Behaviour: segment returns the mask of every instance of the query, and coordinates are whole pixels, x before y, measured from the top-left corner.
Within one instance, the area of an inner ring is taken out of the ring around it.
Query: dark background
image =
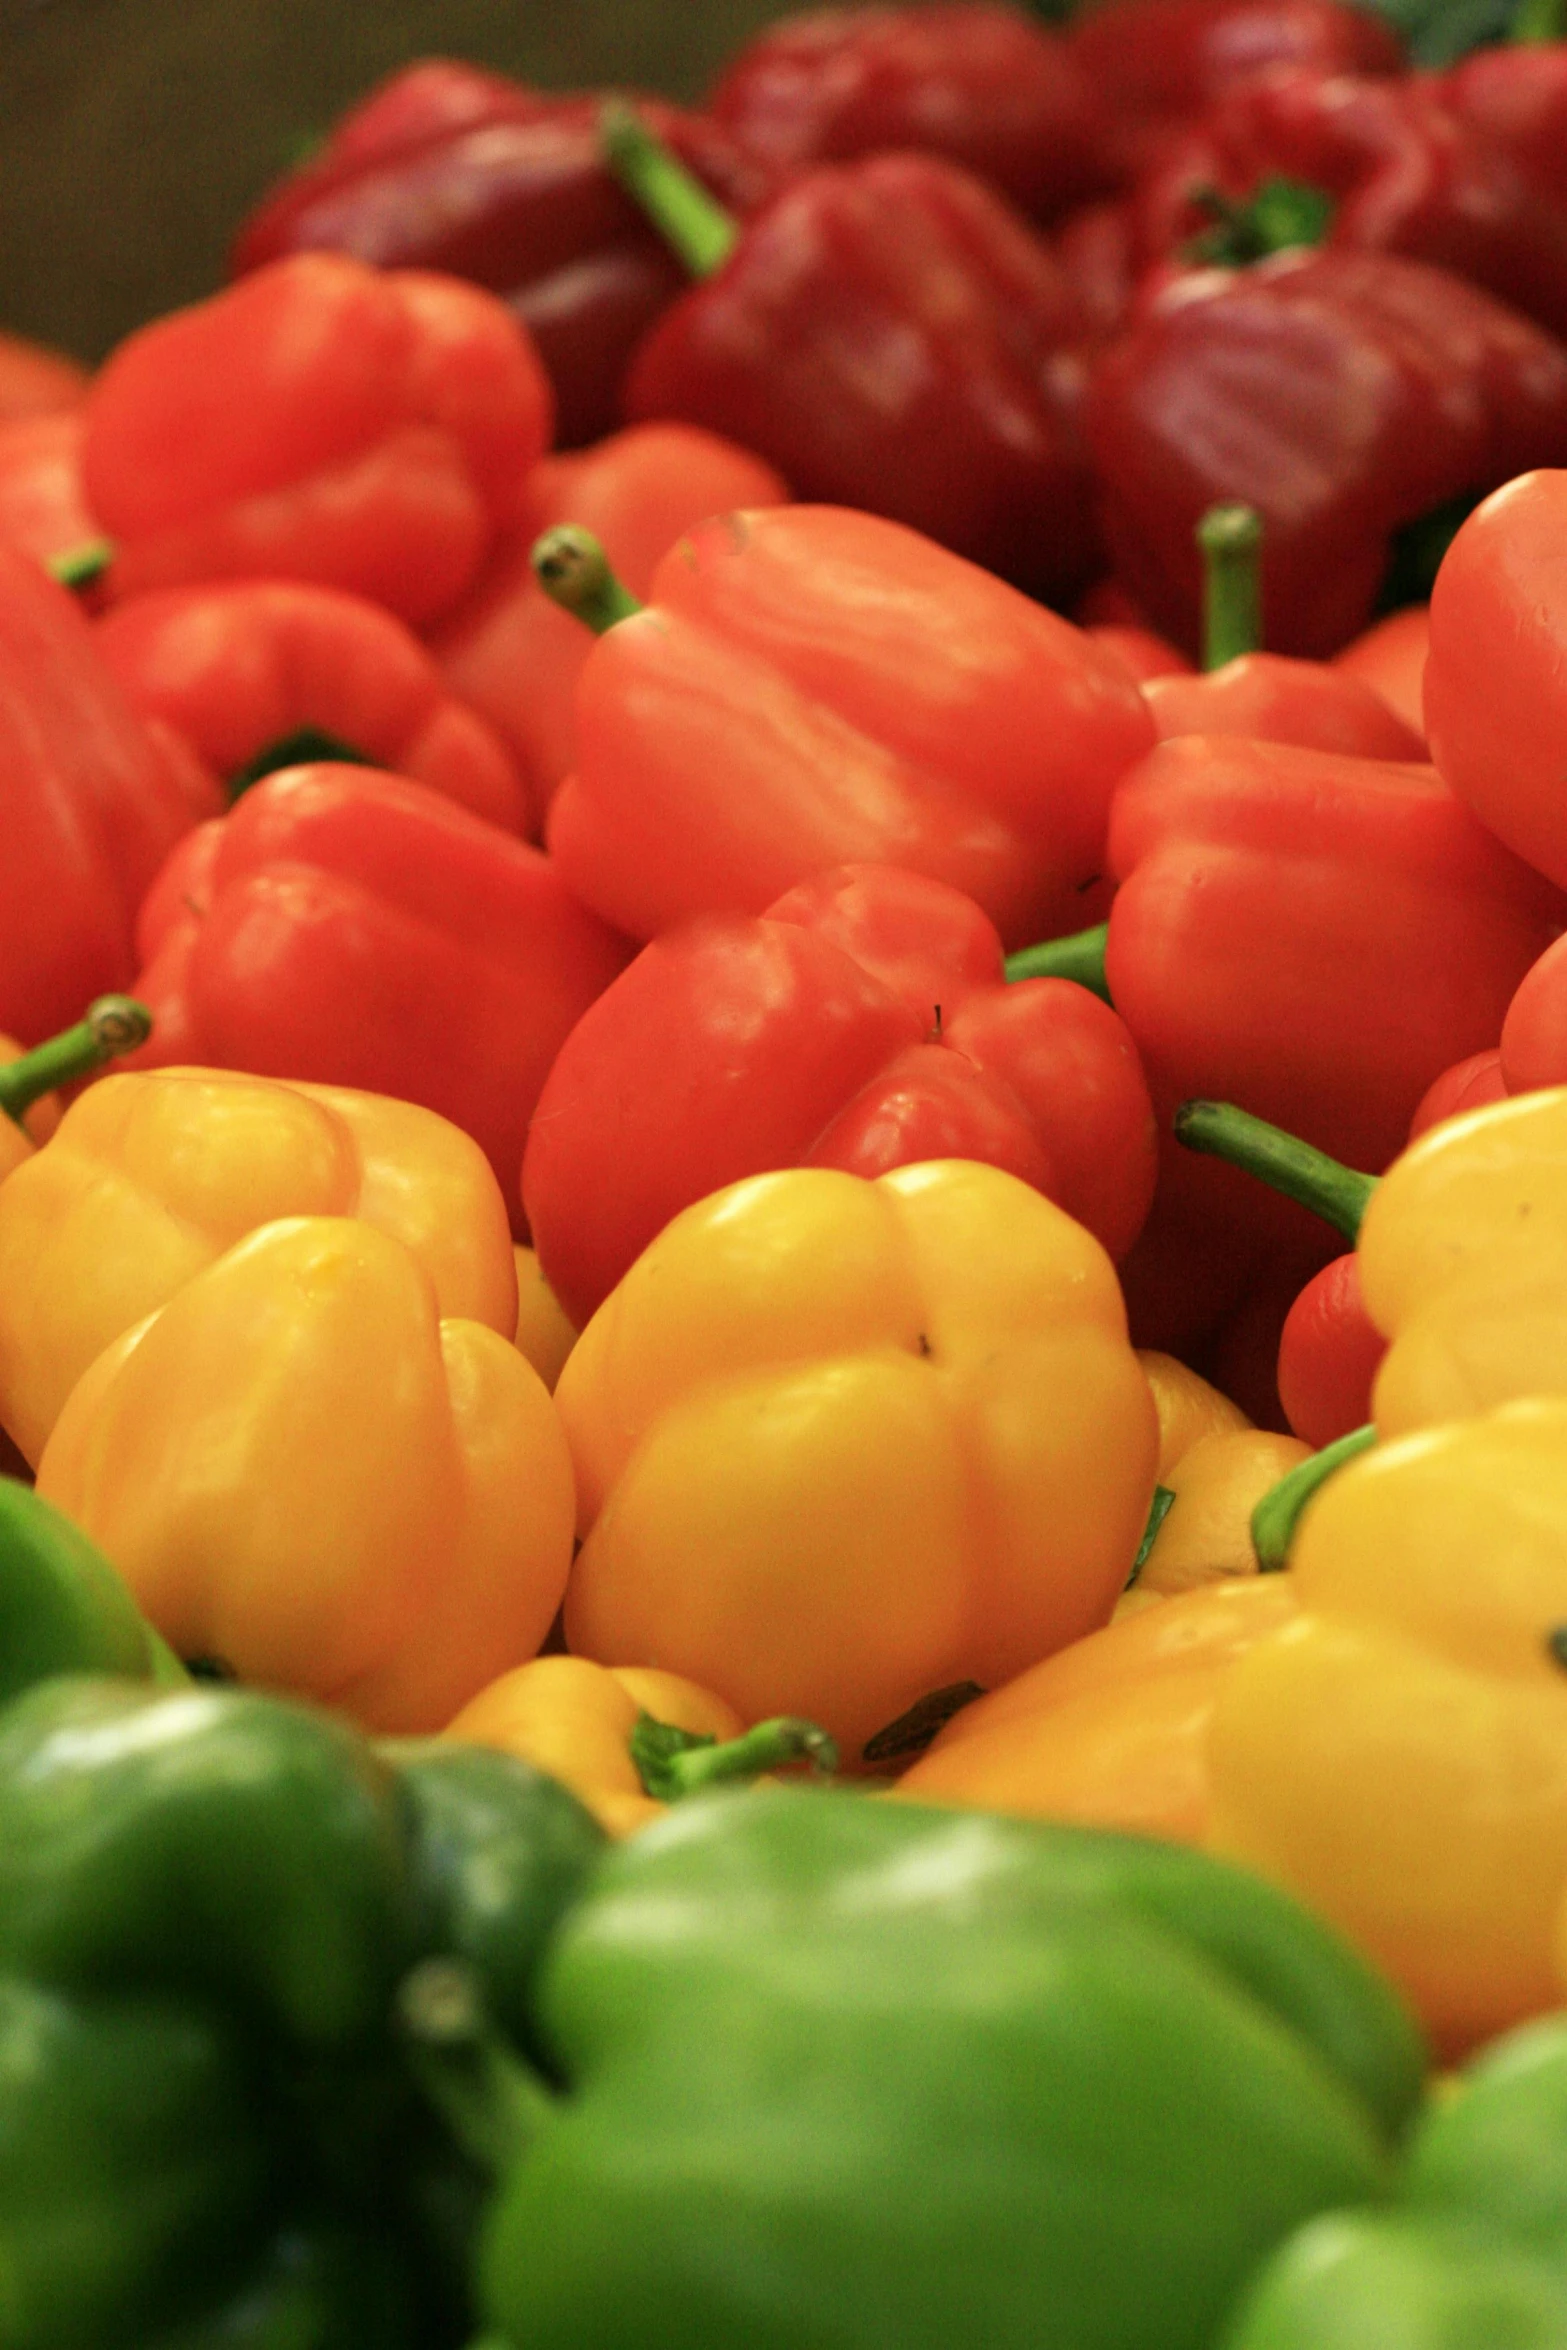
[[[228,240],[243,211],[309,137],[382,76],[422,54],[457,55],[553,88],[622,83],[691,100],[750,31],[802,4],[802,0],[0,0],[0,325],[95,359],[131,327],[218,284]]]

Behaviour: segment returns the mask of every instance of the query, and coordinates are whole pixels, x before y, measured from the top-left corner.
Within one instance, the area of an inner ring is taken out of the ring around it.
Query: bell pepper
[[[183,1657],[214,1657],[240,1677],[322,1698],[382,1729],[438,1730],[477,1688],[538,1650],[563,1594],[572,1545],[571,1461],[546,1388],[511,1341],[473,1320],[444,1316],[431,1279],[408,1248],[363,1221],[307,1215],[265,1224],[184,1283],[163,1307],[99,1354],[68,1395],[38,1461],[38,1487],[103,1547],[152,1621]]]
[[[117,548],[108,586],[114,597],[232,576],[291,577],[355,591],[411,622],[428,622],[452,606],[473,580],[517,506],[523,477],[551,440],[551,389],[525,330],[494,297],[449,277],[412,269],[381,273],[342,255],[307,252],[282,260],[214,297],[142,327],[115,351],[96,378],[86,406],[83,476],[88,503]]]
[[[1506,1098],[1509,1090],[1503,1074],[1501,1048],[1497,1046],[1465,1058],[1440,1075],[1422,1098],[1410,1123],[1410,1141],[1444,1118]],[[1547,959],[1542,957],[1526,976],[1508,1009],[1510,1017],[1533,976]]]
[[[242,226],[230,256],[235,274],[249,273],[288,254],[313,250],[345,253],[383,268],[436,270],[472,281],[501,297],[528,329],[553,385],[560,443],[569,448],[598,439],[618,423],[620,382],[637,341],[684,283],[679,265],[610,176],[598,137],[599,100],[541,92],[455,60],[427,58],[396,74],[341,119],[323,149],[269,192]],[[648,99],[637,101],[648,120],[716,196],[743,209],[761,196],[762,180],[713,121]]]
[[[489,2098],[501,2183],[479,2245],[479,2304],[488,2338],[546,2349],[621,2350],[635,2340],[768,2350],[801,2341],[836,2350],[877,2338],[916,2350],[970,2338],[1007,2350],[1039,2343],[1042,2310],[1056,2338],[1122,2350],[1203,2350],[1247,2272],[1305,2215],[1386,2192],[1389,2145],[1417,2091],[1419,2051],[1390,1993],[1333,1938],[1266,1888],[1199,1856],[1080,1831],[769,1788],[697,1802],[615,1851],[558,1930],[541,1988],[541,2024],[564,2089],[553,2096],[485,2036],[480,2001],[442,2000],[426,2025],[416,1975],[403,2005],[431,2097],[455,2108],[492,2047]],[[726,2227],[688,2189],[692,2178],[722,2183]]]
[[[1078,430],[1080,312],[1065,274],[1025,221],[982,181],[934,154],[899,153],[819,166],[795,178],[742,224],[710,205],[684,176],[670,189],[673,162],[625,115],[611,134],[618,169],[679,244],[697,283],[673,303],[639,346],[626,379],[622,405],[629,421],[675,418],[723,433],[775,464],[801,498],[863,509],[905,523],[1037,596],[1067,601],[1103,566],[1092,484]]]
[[[19,1479],[0,1475],[0,1701],[7,1701],[39,1681],[63,1673],[106,1673],[179,1685],[188,1679],[177,1659],[136,1607],[126,1586],[104,1556],[69,1519]]]
[[[86,370],[65,354],[17,335],[0,334],[0,420],[67,412],[80,405],[90,382]]]
[[[47,568],[100,538],[96,522],[87,509],[81,481],[82,418],[77,411],[69,410],[0,421],[0,539],[21,548]]]
[[[943,156],[997,188],[1024,211],[1044,220],[1107,183],[1102,152],[1109,126],[1094,87],[1064,38],[1014,9],[982,0],[923,0],[923,4],[809,11],[763,28],[732,59],[707,96],[710,115],[776,180],[821,162],[838,162],[889,150],[918,150]]]
[[[514,1341],[552,1393],[577,1334],[543,1275],[536,1250],[518,1243],[513,1250],[517,1278],[518,1306]]]
[[[568,522],[593,531],[634,596],[646,596],[657,563],[685,532],[714,513],[785,503],[788,489],[772,468],[736,445],[690,425],[666,423],[632,427],[583,452],[546,457],[526,478],[522,516],[471,593],[433,636],[432,649],[451,690],[481,714],[501,735],[526,783],[530,819],[519,828],[536,836],[555,791],[576,764],[575,688],[592,640],[544,593],[531,564],[533,543],[544,531]]]
[[[509,1340],[517,1326],[517,1292],[505,1203],[477,1146],[454,1126],[409,1103],[348,1091],[204,1069],[110,1075],[73,1101],[52,1138],[0,1187],[0,1420],[34,1464],[70,1390],[95,1358],[248,1234],[282,1217],[359,1217],[404,1244],[425,1268],[444,1315],[481,1323]]]
[[[794,1165],[834,1166],[865,1177],[922,1159],[962,1156],[1004,1167],[1055,1200],[1119,1257],[1133,1242],[1152,1197],[1155,1169],[1154,1117],[1135,1050],[1118,1016],[1088,991],[1059,978],[1006,986],[1000,938],[978,906],[944,884],[886,866],[841,866],[784,894],[761,916],[714,916],[662,933],[590,1008],[563,1045],[540,1095],[523,1162],[523,1205],[547,1276],[573,1324],[582,1325],[680,1209],[742,1176]]]
[[[1416,602],[1384,615],[1332,656],[1334,667],[1365,680],[1408,726],[1424,740],[1423,677],[1429,646],[1429,602]]]
[[[1115,565],[1163,632],[1189,647],[1198,641],[1199,575],[1192,534],[1200,515],[1220,499],[1251,504],[1264,518],[1263,608],[1267,642],[1279,652],[1328,656],[1366,625],[1389,567],[1394,537],[1452,499],[1469,500],[1527,467],[1567,458],[1567,351],[1546,332],[1463,279],[1400,255],[1332,249],[1281,252],[1251,268],[1180,273],[1144,304],[1090,371],[1082,424],[1100,478],[1106,534]]]
[[[128,996],[112,995],[97,999],[78,1023],[27,1052],[13,1039],[0,1037],[0,1182],[56,1134],[62,1113],[54,1089],[78,1082],[146,1041],[152,1027],[147,1008]]]
[[[1559,2001],[1552,1942],[1567,1883],[1567,1787],[1559,1763],[1567,1725],[1567,1686],[1558,1647],[1567,1609],[1567,1397],[1535,1392],[1525,1400],[1371,1447],[1321,1486],[1302,1516],[1289,1556],[1300,1621],[1249,1651],[1223,1680],[1208,1740],[1213,1790],[1212,1845],[1289,1886],[1367,1951],[1405,1992],[1443,2052],[1458,2052]],[[1367,1215],[1369,1224],[1398,1193],[1381,1190]]]
[[[7,2125],[0,2151],[0,2247],[7,2284],[7,2340],[22,2350],[288,2341],[397,2346],[462,2336],[463,2295],[435,2291],[414,2151],[435,2133],[415,2102],[392,2037],[391,1997],[401,1969],[428,1952],[460,1956],[511,2033],[525,2033],[540,1950],[598,1854],[600,1832],[567,1792],[508,1758],[459,1752],[380,1758],[343,1722],[249,1691],[146,1692],[126,1681],[55,1679],[14,1701],[0,1726],[0,1954]]]
[[[278,768],[336,756],[407,775],[507,830],[522,831],[531,810],[508,750],[485,719],[448,693],[432,656],[391,612],[341,590],[288,581],[244,580],[143,594],[118,605],[94,629],[98,650],[134,709],[177,730],[208,774],[217,804]]]
[[[646,611],[609,599],[578,692],[579,768],[553,801],[546,837],[564,881],[608,919],[644,940],[697,913],[761,913],[785,890],[839,863],[889,863],[945,881],[977,900],[1010,948],[1081,923],[1103,870],[1108,801],[1121,775],[1154,741],[1150,718],[1129,675],[1068,623],[901,525],[848,509],[787,507],[715,518],[690,532],[657,566]],[[552,592],[587,610],[604,586],[593,543],[553,533],[535,556]]]
[[[416,783],[370,769],[323,764],[295,767],[253,786],[226,817],[198,830],[166,868],[142,912],[140,990],[157,1023],[141,1067],[191,1061],[380,1092],[433,1109],[469,1133],[486,1153],[508,1199],[514,1201],[529,1116],[553,1058],[574,1022],[630,958],[635,948],[569,894],[570,885],[541,853]]]
[[[137,904],[169,850],[212,804],[199,805],[137,720],[94,648],[89,628],[67,594],[18,549],[0,543],[0,836],[0,929],[6,941],[0,968],[0,1029],[33,1044],[67,1025],[92,996],[128,984],[134,967],[132,926]]]
[[[684,1210],[641,1257],[579,1337],[555,1392],[577,1472],[580,1548],[566,1599],[568,1646],[595,1661],[654,1663],[713,1690],[749,1722],[784,1713],[820,1723],[849,1756],[929,1691],[969,1679],[988,1687],[1106,1619],[1131,1567],[1152,1498],[1158,1421],[1147,1383],[1129,1345],[1112,1264],[1093,1237],[1029,1186],[993,1167],[952,1160],[897,1170],[875,1181],[814,1167],[755,1177]]]
[[[1280,1334],[1277,1368],[1278,1391],[1291,1428],[1315,1449],[1326,1446],[1368,1421],[1375,1379],[1388,1345],[1366,1310],[1358,1257],[1349,1253],[1335,1258],[1304,1286],[1292,1304]]]

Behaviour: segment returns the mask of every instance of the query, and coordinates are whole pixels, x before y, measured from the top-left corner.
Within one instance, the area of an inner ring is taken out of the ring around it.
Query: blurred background
[[[0,0],[0,325],[96,360],[133,325],[216,286],[231,233],[251,201],[342,108],[387,73],[423,54],[456,55],[556,89],[619,83],[692,98],[744,38],[800,0]]]

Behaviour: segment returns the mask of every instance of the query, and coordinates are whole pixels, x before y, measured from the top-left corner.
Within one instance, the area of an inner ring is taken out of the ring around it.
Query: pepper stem
[[[1204,565],[1204,669],[1210,673],[1238,657],[1258,650],[1262,642],[1260,578],[1261,517],[1253,506],[1237,503],[1210,507],[1196,526],[1195,535]]]
[[[1507,39],[1511,44],[1529,45],[1559,41],[1567,36],[1567,0],[1520,0],[1508,29]]]
[[[1077,933],[1023,948],[1005,959],[1004,976],[1009,983],[1036,977],[1057,977],[1069,979],[1099,995],[1108,1004],[1111,1000],[1105,974],[1105,953],[1108,935],[1108,922]]]
[[[74,592],[79,592],[93,585],[106,572],[113,560],[116,550],[114,542],[105,536],[72,547],[49,559],[46,567],[53,578],[62,586]]]
[[[1213,225],[1190,239],[1182,249],[1182,258],[1192,264],[1233,268],[1246,267],[1281,251],[1319,245],[1325,240],[1335,212],[1335,199],[1325,190],[1279,174],[1261,181],[1246,199],[1238,201],[1211,184],[1192,190],[1193,206],[1205,214]]]
[[[379,763],[368,753],[339,737],[312,725],[305,725],[266,744],[248,761],[230,776],[227,787],[230,804],[267,776],[297,765],[331,762],[374,766]]]
[[[0,1068],[0,1111],[19,1125],[28,1110],[48,1092],[87,1075],[114,1058],[140,1046],[152,1034],[152,1014],[145,1005],[126,995],[107,995],[96,999],[80,1022]]]
[[[618,622],[634,616],[644,608],[616,577],[601,542],[588,531],[574,525],[561,525],[543,534],[533,545],[530,561],[542,589],[555,603],[588,626],[597,635],[602,635]]]
[[[692,276],[700,281],[713,275],[728,258],[739,235],[739,225],[662,141],[658,140],[629,106],[611,100],[600,112],[600,136],[604,156],[615,178],[640,207]]]
[[[1344,1465],[1376,1443],[1377,1431],[1370,1423],[1343,1436],[1298,1465],[1266,1493],[1255,1507],[1250,1520],[1251,1539],[1261,1573],[1281,1572],[1287,1567],[1289,1550],[1302,1512],[1319,1488]]]
[[[1176,1140],[1190,1150],[1220,1158],[1254,1176],[1324,1219],[1353,1244],[1378,1178],[1346,1167],[1297,1137],[1231,1104],[1189,1100],[1177,1109],[1172,1125]]]
[[[829,1775],[838,1768],[838,1749],[829,1735],[816,1724],[797,1717],[775,1717],[758,1724],[738,1738],[720,1743],[713,1736],[686,1731],[642,1713],[631,1734],[630,1753],[648,1796],[671,1803],[713,1784],[750,1778],[807,1757],[818,1775]]]
[[[523,2155],[554,2106],[553,2097],[496,2030],[487,2014],[475,1970],[459,1960],[433,1957],[420,1963],[404,1979],[397,1994],[396,2018],[409,2067],[422,2093],[448,2126],[462,2151],[491,2179],[499,2179]]]

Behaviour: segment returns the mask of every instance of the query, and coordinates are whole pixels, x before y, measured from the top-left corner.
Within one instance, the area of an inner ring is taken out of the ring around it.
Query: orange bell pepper
[[[536,1251],[518,1243],[514,1248],[518,1300],[515,1343],[552,1393],[577,1336],[543,1274]]]
[[[212,1658],[244,1680],[327,1700],[380,1730],[434,1731],[497,1673],[535,1653],[557,1609],[571,1558],[573,1500],[570,1458],[547,1391],[508,1337],[467,1318],[443,1317],[434,1281],[410,1249],[361,1220],[306,1216],[269,1223],[184,1282],[166,1305],[108,1346],[74,1387],[39,1461],[37,1488],[92,1535],[129,1583],[143,1611],[185,1659]]]
[[[292,1214],[358,1216],[392,1234],[415,1252],[434,1282],[443,1313],[478,1320],[511,1339],[517,1323],[517,1291],[506,1202],[482,1153],[470,1138],[430,1111],[383,1097],[203,1069],[114,1074],[89,1088],[66,1112],[53,1139],[6,1180],[0,1205],[0,1421],[34,1464],[67,1394],[100,1351],[256,1227]]]

